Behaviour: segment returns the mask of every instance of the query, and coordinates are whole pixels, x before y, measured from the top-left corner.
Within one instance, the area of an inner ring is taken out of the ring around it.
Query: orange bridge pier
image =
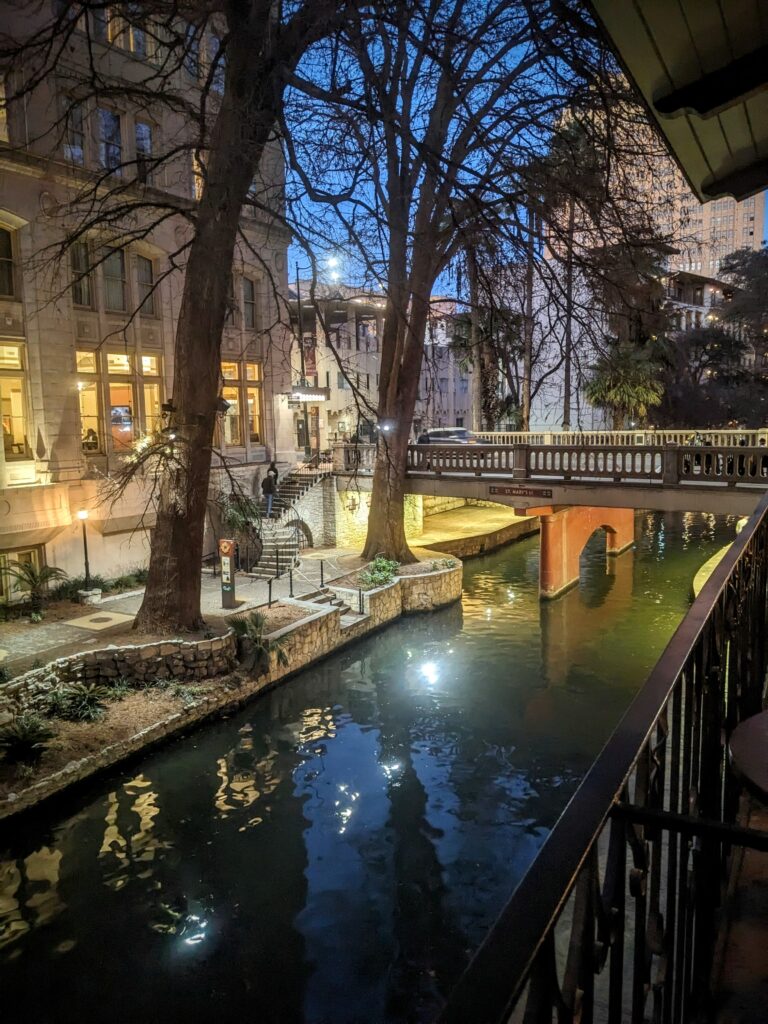
[[[579,582],[580,557],[588,540],[596,530],[605,529],[607,556],[617,556],[634,546],[634,525],[635,515],[633,509],[584,506],[553,507],[547,506],[516,510],[521,515],[535,515],[540,517],[540,597],[544,599],[555,598]]]

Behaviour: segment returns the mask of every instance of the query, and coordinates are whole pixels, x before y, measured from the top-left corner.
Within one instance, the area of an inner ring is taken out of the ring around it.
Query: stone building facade
[[[3,569],[10,560],[53,564],[76,576],[83,573],[82,522],[77,512],[85,512],[91,572],[109,577],[146,563],[153,514],[146,495],[137,485],[112,507],[102,502],[102,485],[143,435],[162,428],[172,383],[175,331],[183,285],[183,253],[203,174],[183,118],[162,105],[135,107],[117,91],[114,98],[75,100],[71,92],[78,65],[90,55],[116,79],[135,80],[151,61],[159,62],[157,36],[121,21],[114,8],[107,8],[77,21],[62,59],[62,77],[51,76],[30,94],[13,102],[13,83],[0,81],[7,99],[0,118],[0,407],[4,440],[0,453],[0,602],[14,599],[13,587]],[[222,341],[221,408],[215,444],[249,490],[265,460],[296,461],[286,399],[290,375],[290,341],[275,295],[285,294],[288,235],[271,217],[244,213],[233,271],[231,309]],[[72,198],[88,190],[99,175],[107,187],[118,181],[139,210],[142,196],[159,205],[165,198],[177,208],[141,239],[135,230],[128,246],[115,243],[115,232],[94,224],[68,252],[57,252],[66,231],[72,231]],[[193,104],[210,67],[213,40],[208,36],[196,45],[194,67],[187,61],[177,69],[171,87]],[[276,148],[261,168],[259,187],[278,205],[282,200],[282,163]],[[34,17],[49,21],[58,4],[15,7],[19,36],[34,30]]]

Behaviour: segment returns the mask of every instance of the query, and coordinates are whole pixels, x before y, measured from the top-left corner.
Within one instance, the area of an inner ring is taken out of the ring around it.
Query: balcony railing
[[[586,776],[451,995],[439,1019],[442,1024],[474,1024],[582,1022],[679,1024],[705,1018],[710,999],[713,950],[735,846],[768,850],[768,834],[738,826],[740,791],[729,765],[727,740],[738,722],[761,709],[765,682],[768,593],[768,498],[767,494],[691,607],[650,676]]]

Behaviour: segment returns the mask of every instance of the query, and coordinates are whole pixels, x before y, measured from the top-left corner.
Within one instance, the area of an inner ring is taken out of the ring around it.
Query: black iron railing
[[[675,1024],[706,1019],[715,941],[734,846],[768,850],[768,834],[738,826],[739,788],[729,768],[727,741],[736,723],[761,709],[766,675],[766,625],[768,598],[768,499],[766,495],[704,587],[645,684],[588,773],[499,918],[455,988],[439,1019],[442,1024],[532,1024],[604,1021],[610,1024]]]

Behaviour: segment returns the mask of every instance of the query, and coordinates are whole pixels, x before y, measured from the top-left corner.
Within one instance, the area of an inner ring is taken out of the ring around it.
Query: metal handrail
[[[761,708],[766,664],[766,607],[768,595],[768,498],[766,494],[679,626],[647,680],[580,785],[449,998],[438,1020],[443,1024],[500,1024],[525,1007],[525,1021],[550,1021],[555,1008],[575,1012],[574,1000],[581,1000],[580,1021],[591,1022],[595,977],[606,963],[608,1022],[644,1022],[646,998],[653,992],[654,1019],[676,1024],[693,1019],[708,998],[711,945],[716,909],[731,844],[761,842],[735,824],[739,797],[724,754],[727,737],[738,721]],[[561,984],[557,977],[554,936],[568,899],[576,900],[566,976]],[[598,842],[610,832],[604,884],[600,888]],[[635,947],[631,969],[623,962],[624,934],[632,929]],[[651,984],[651,959],[664,955],[664,968]],[[699,847],[695,854],[686,836],[697,835]],[[689,869],[695,888],[692,896],[687,890]]]

